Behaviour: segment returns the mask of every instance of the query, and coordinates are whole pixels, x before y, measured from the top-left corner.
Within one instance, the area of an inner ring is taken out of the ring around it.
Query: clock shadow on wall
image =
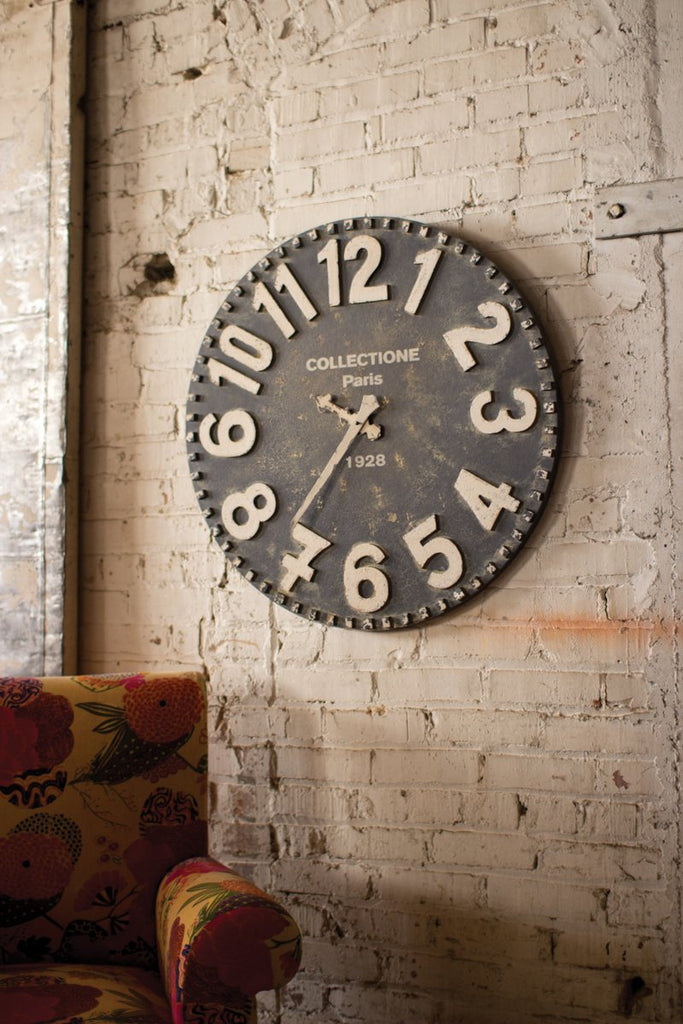
[[[371,217],[337,221],[301,232],[262,258],[230,292],[206,331],[194,366],[187,404],[187,446],[191,474],[202,514],[228,561],[268,598],[292,612],[326,625],[374,630],[419,626],[474,599],[516,558],[544,510],[556,470],[560,439],[560,400],[553,357],[534,314],[511,280],[493,263],[465,241],[434,226],[394,217]]]

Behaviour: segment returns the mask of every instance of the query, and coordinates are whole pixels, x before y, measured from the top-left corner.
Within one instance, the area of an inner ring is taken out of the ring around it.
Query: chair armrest
[[[275,900],[250,882],[212,858],[203,857],[186,860],[166,874],[158,889],[156,906],[160,969],[170,1004],[174,1024],[183,1022],[186,1008],[188,1019],[195,1019],[199,1007],[215,1006],[228,1007],[234,1011],[236,1021],[253,1019],[253,996],[259,991],[283,987],[296,974],[301,959],[301,936],[295,921]]]

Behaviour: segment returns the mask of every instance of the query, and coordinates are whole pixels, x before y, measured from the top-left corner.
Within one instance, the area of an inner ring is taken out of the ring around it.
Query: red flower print
[[[137,684],[143,683],[144,677],[140,674],[133,676],[127,676],[120,674],[105,674],[94,676],[83,675],[75,677],[79,683],[83,684],[84,688],[93,691],[103,691],[117,687],[123,686],[129,688]]]
[[[30,720],[18,721],[15,711],[5,707],[0,707],[0,785],[9,785],[15,777],[19,775],[28,768],[34,767],[38,761],[36,746],[38,735],[37,725]]]
[[[177,865],[166,875],[166,884],[170,884],[178,879],[185,878],[204,871],[216,869],[219,865],[208,858],[202,857],[195,857]]]
[[[43,693],[23,709],[21,713],[32,719],[38,728],[37,750],[42,768],[49,770],[66,759],[73,748],[74,738],[70,728],[73,721],[73,710],[68,700],[60,694]]]
[[[30,773],[48,772],[67,758],[73,747],[73,735],[70,728],[73,720],[73,711],[67,699],[60,695],[40,691],[11,706],[5,700],[5,706],[0,707],[0,785],[9,785],[15,777],[23,777]]]
[[[141,773],[144,778],[148,779],[151,783],[156,783],[169,776],[184,770],[187,766],[187,762],[181,757],[172,753],[169,757]]]
[[[147,829],[143,837],[135,841],[125,850],[124,857],[125,863],[137,881],[147,886],[156,886],[169,869],[180,862],[194,855],[206,847],[206,822],[198,820],[183,825],[155,826]]]
[[[7,1020],[21,1022],[21,1024],[42,1024],[46,1021],[51,1021],[57,1018],[59,1001],[53,985],[49,988],[24,986],[2,991],[1,999],[3,1011],[7,1016]]]
[[[145,676],[141,674],[137,674],[121,681],[121,683],[127,691],[132,691],[140,687],[145,685]]]
[[[201,717],[203,709],[203,700],[200,688],[194,680],[186,678],[168,677],[157,677],[146,680],[144,684],[131,689],[127,688],[123,700],[127,723],[135,734],[143,741],[160,744],[169,744],[188,734]]]
[[[221,986],[225,988],[237,988],[250,995],[273,986],[274,978],[268,941],[285,929],[287,924],[277,909],[266,906],[247,905],[235,908],[220,914],[198,933],[191,947],[190,958],[212,972]],[[225,956],[228,949],[231,955]]]
[[[66,982],[37,976],[19,976],[6,979],[0,988],[0,1003],[2,1007],[3,1020],[28,1024],[43,1024],[47,1021],[56,1021],[66,1018],[72,1020],[83,1013],[96,1007],[102,992],[93,986]]]
[[[117,871],[105,871],[92,876],[77,894],[74,904],[76,910],[83,911],[93,907],[112,907],[116,905],[119,894],[124,892],[128,883],[124,875]]]
[[[63,891],[71,875],[73,864],[72,854],[65,842],[55,835],[22,831],[0,838],[0,894],[16,900],[47,900]]]
[[[169,986],[169,990],[172,994],[174,1003],[180,1003],[182,998],[182,984],[185,964],[182,956],[185,931],[184,923],[177,917],[173,923],[170,934],[166,966],[167,978]]]

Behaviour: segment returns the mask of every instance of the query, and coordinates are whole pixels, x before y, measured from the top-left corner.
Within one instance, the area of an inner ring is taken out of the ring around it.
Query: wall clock
[[[187,405],[187,448],[197,499],[210,530],[230,562],[271,600],[295,613],[331,626],[379,630],[417,625],[461,605],[480,592],[515,558],[539,517],[549,494],[558,451],[559,401],[551,355],[533,314],[510,280],[475,248],[435,227],[400,218],[371,217],[339,221],[302,232],[261,259],[229,293],[206,332],[195,363]]]

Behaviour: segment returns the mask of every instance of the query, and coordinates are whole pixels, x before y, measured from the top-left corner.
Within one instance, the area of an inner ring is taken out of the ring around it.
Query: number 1
[[[422,266],[404,307],[406,312],[412,315],[416,314],[442,254],[442,250],[436,249],[420,251],[415,257],[414,263]]]

